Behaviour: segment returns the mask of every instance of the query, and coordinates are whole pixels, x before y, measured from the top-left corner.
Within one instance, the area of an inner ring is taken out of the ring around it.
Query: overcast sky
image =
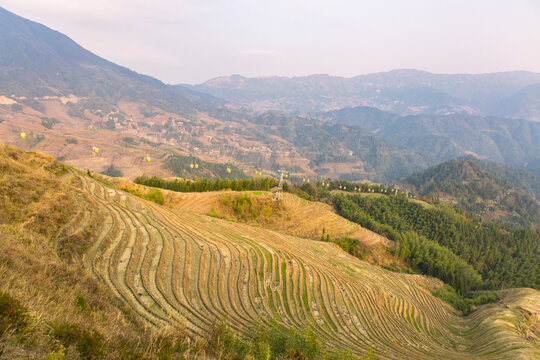
[[[347,76],[404,68],[414,68],[439,73],[478,73],[513,70],[526,70],[540,72],[540,0],[335,0],[27,0],[0,0],[0,6],[19,15],[44,24],[67,35],[87,49],[107,59],[142,73],[154,76],[167,83],[198,83],[218,76],[238,73],[247,76],[297,76],[318,73]]]

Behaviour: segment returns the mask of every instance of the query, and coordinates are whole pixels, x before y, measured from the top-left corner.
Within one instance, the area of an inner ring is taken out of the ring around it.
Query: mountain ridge
[[[182,84],[183,86],[214,95],[257,110],[277,110],[289,113],[304,113],[334,110],[339,108],[359,106],[369,106],[404,115],[417,114],[421,112],[430,114],[462,112],[481,115],[503,116],[499,101],[510,101],[511,97],[520,97],[519,92],[526,87],[540,83],[540,74],[523,70],[480,74],[437,74],[414,69],[397,69],[391,71],[344,77],[321,74],[293,77],[278,76],[266,77],[245,77],[238,74],[214,78],[196,85]],[[536,113],[538,102],[530,104],[532,110],[522,114],[517,110],[503,115],[517,118],[522,115],[531,120],[540,121]],[[418,95],[414,106],[403,106],[399,103],[407,104],[407,95],[416,91]],[[429,88],[431,95],[421,95]]]
[[[13,144],[22,145],[14,135],[24,129],[28,129],[30,141],[25,141],[43,151],[53,147],[53,154],[58,157],[81,156],[80,146],[72,139],[70,144],[63,144],[62,135],[69,131],[71,137],[85,130],[100,130],[100,135],[85,132],[85,146],[89,142],[103,149],[99,156],[88,152],[84,160],[73,159],[72,164],[101,171],[113,164],[122,171],[133,171],[129,163],[140,164],[140,155],[134,159],[131,148],[140,148],[144,152],[163,146],[153,157],[160,163],[174,147],[201,155],[211,153],[222,162],[236,161],[252,168],[264,167],[274,172],[283,165],[312,176],[325,163],[340,162],[336,177],[346,174],[378,180],[400,177],[426,166],[421,156],[406,148],[398,146],[356,127],[344,131],[338,126],[322,126],[318,120],[283,117],[278,114],[259,114],[228,104],[223,100],[185,88],[169,86],[156,79],[139,74],[94,55],[77,44],[68,37],[44,26],[2,10],[0,17],[0,92],[9,104],[0,104],[0,110],[9,120],[0,124],[3,140]],[[319,140],[318,145],[301,137],[308,133]],[[345,145],[337,135],[340,131],[347,135]],[[353,141],[351,134],[358,134],[362,141]],[[107,164],[100,158],[102,153],[109,158]],[[112,144],[104,144],[102,139],[111,139]],[[55,118],[50,124],[42,118]],[[118,135],[129,142],[117,141]],[[397,164],[396,170],[391,168],[390,163]],[[92,167],[99,162],[100,169]],[[55,141],[45,141],[46,136]]]
[[[192,117],[196,110],[196,102],[203,98],[215,103],[217,99],[180,87],[172,87],[153,77],[141,74],[107,60],[90,52],[65,35],[42,24],[23,18],[0,7],[0,92],[7,94],[14,94],[19,97],[67,96],[72,95],[84,98],[91,97],[94,103],[97,97],[106,103],[117,101],[144,101]],[[74,105],[80,107],[86,99]]]
[[[485,117],[463,114],[439,115],[414,115],[402,116],[361,106],[314,114],[320,120],[359,126],[380,136],[394,143],[405,146],[431,159],[431,163],[440,163],[451,159],[469,154],[481,158],[520,168],[525,167],[527,163],[537,158],[540,154],[540,143],[535,139],[540,139],[540,123],[532,121],[491,117]]]

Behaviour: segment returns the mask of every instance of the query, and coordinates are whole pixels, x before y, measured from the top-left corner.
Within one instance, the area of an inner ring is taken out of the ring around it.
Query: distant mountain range
[[[367,106],[403,115],[432,114],[441,115],[459,113],[516,118],[540,121],[540,73],[517,71],[474,75],[470,74],[437,74],[411,69],[402,69],[388,72],[369,74],[348,78],[325,75],[314,75],[299,77],[271,77],[249,78],[238,75],[219,77],[194,86],[183,85],[195,90],[213,95],[261,111],[273,110],[296,114],[334,110],[346,107]]]
[[[284,166],[300,174],[386,181],[401,177],[429,166],[421,155],[402,146],[394,144],[357,126],[323,123],[318,119],[296,117],[274,113],[261,114],[229,104],[224,100],[183,87],[167,85],[158,80],[132,71],[92,54],[64,35],[45,26],[25,19],[0,8],[0,95],[6,98],[0,108],[9,117],[18,119],[5,121],[1,126],[6,126],[4,141],[14,142],[15,135],[22,127],[35,128],[37,135],[32,137],[32,147],[66,159],[80,166],[101,172],[113,164],[122,171],[132,168],[132,163],[138,161],[132,151],[121,150],[137,148],[146,153],[162,145],[167,144],[189,153],[204,155],[211,153],[214,158],[222,162],[234,160],[243,165],[273,172]],[[54,109],[55,123],[48,128],[34,127],[50,117],[46,104],[73,95],[78,101],[67,101],[60,110]],[[100,158],[74,158],[88,152],[76,150],[89,142],[94,143],[105,139],[112,139],[101,146]],[[79,145],[72,140],[70,144],[65,144],[63,130],[83,137]],[[170,147],[158,151],[153,157],[161,162],[172,151]],[[58,131],[58,143],[47,141],[41,131],[48,131],[49,138]],[[93,129],[91,133],[79,133],[86,129]],[[127,140],[118,141],[119,134]],[[28,111],[27,106],[39,112]]]
[[[464,114],[442,115],[431,115],[401,116],[366,107],[357,107],[316,114],[321,120],[362,127],[394,143],[408,147],[425,156],[433,163],[440,163],[450,159],[468,154],[481,158],[506,164],[516,167],[524,167],[540,157],[540,122],[492,117],[482,117]]]
[[[441,162],[468,154],[528,170],[537,174],[540,170],[540,122],[473,115],[493,111],[510,116],[536,117],[540,74],[515,72],[475,75],[438,75],[415,70],[402,70],[360,76],[350,79],[321,75],[293,78],[274,77],[250,79],[239,76],[221,77],[196,86],[173,86],[115,64],[93,54],[66,36],[45,26],[25,19],[0,8],[0,88],[3,140],[13,142],[14,134],[25,126],[37,132],[28,143],[35,149],[47,152],[92,170],[103,171],[112,164],[123,171],[137,172],[132,165],[141,155],[124,149],[137,149],[141,152],[157,151],[153,157],[159,162],[177,150],[199,156],[208,154],[220,162],[234,162],[251,169],[261,168],[273,172],[282,167],[307,176],[383,182],[403,177]],[[78,148],[110,138],[101,144],[105,158],[81,158],[87,152]],[[66,134],[81,136],[81,144],[64,142]],[[50,101],[61,102],[61,108],[49,112]],[[60,144],[46,139],[45,131],[50,139],[55,133]],[[77,101],[66,101],[59,98],[75,96]],[[370,105],[343,109],[357,103]],[[282,111],[259,112],[253,110],[274,109]],[[322,112],[318,110],[335,108],[340,110]],[[119,134],[127,141],[117,141]]]

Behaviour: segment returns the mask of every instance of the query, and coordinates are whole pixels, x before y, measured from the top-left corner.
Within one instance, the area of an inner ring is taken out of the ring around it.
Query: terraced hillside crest
[[[235,331],[245,331],[250,324],[260,317],[265,321],[274,316],[288,326],[299,328],[310,326],[330,345],[360,353],[369,345],[384,359],[433,359],[437,358],[458,359],[530,359],[540,357],[537,314],[540,310],[540,293],[529,289],[504,290],[499,303],[482,307],[465,318],[458,316],[450,307],[431,295],[429,290],[439,286],[439,281],[419,276],[393,273],[351,257],[332,244],[295,237],[273,231],[213,218],[191,212],[168,208],[134,197],[82,175],[83,189],[102,210],[105,225],[85,260],[88,267],[150,324],[161,326],[173,321],[184,322],[192,334],[204,336],[205,331],[216,318],[227,317]]]
[[[332,238],[348,237],[360,240],[365,244],[369,246],[377,244],[389,244],[391,241],[336,214],[333,208],[327,204],[309,201],[289,193],[284,193],[283,202],[279,204],[279,209],[264,219],[257,218],[247,222],[302,238],[319,239],[323,233],[328,235]],[[172,208],[184,210],[200,214],[207,214],[214,211],[219,215],[229,219],[234,219],[234,215],[229,207],[222,204],[228,198],[234,200],[240,194],[249,196],[270,207],[272,202],[272,195],[266,192],[258,191],[244,192],[240,193],[235,191],[222,191],[183,193],[166,190],[162,190],[165,200],[165,205]],[[142,193],[148,192],[148,187],[141,185],[135,184],[127,180],[114,178],[102,177],[121,188],[133,189]]]

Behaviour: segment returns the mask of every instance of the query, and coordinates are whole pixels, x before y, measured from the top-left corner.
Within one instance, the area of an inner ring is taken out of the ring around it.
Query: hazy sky
[[[317,73],[346,76],[404,68],[413,68],[440,73],[476,73],[515,70],[540,71],[540,0],[334,0],[110,0],[0,0],[0,6],[19,15],[44,24],[67,35],[87,49],[107,59],[142,73],[154,76],[167,83],[198,83],[217,76],[237,73],[247,76],[268,76],[273,75],[296,76]]]

